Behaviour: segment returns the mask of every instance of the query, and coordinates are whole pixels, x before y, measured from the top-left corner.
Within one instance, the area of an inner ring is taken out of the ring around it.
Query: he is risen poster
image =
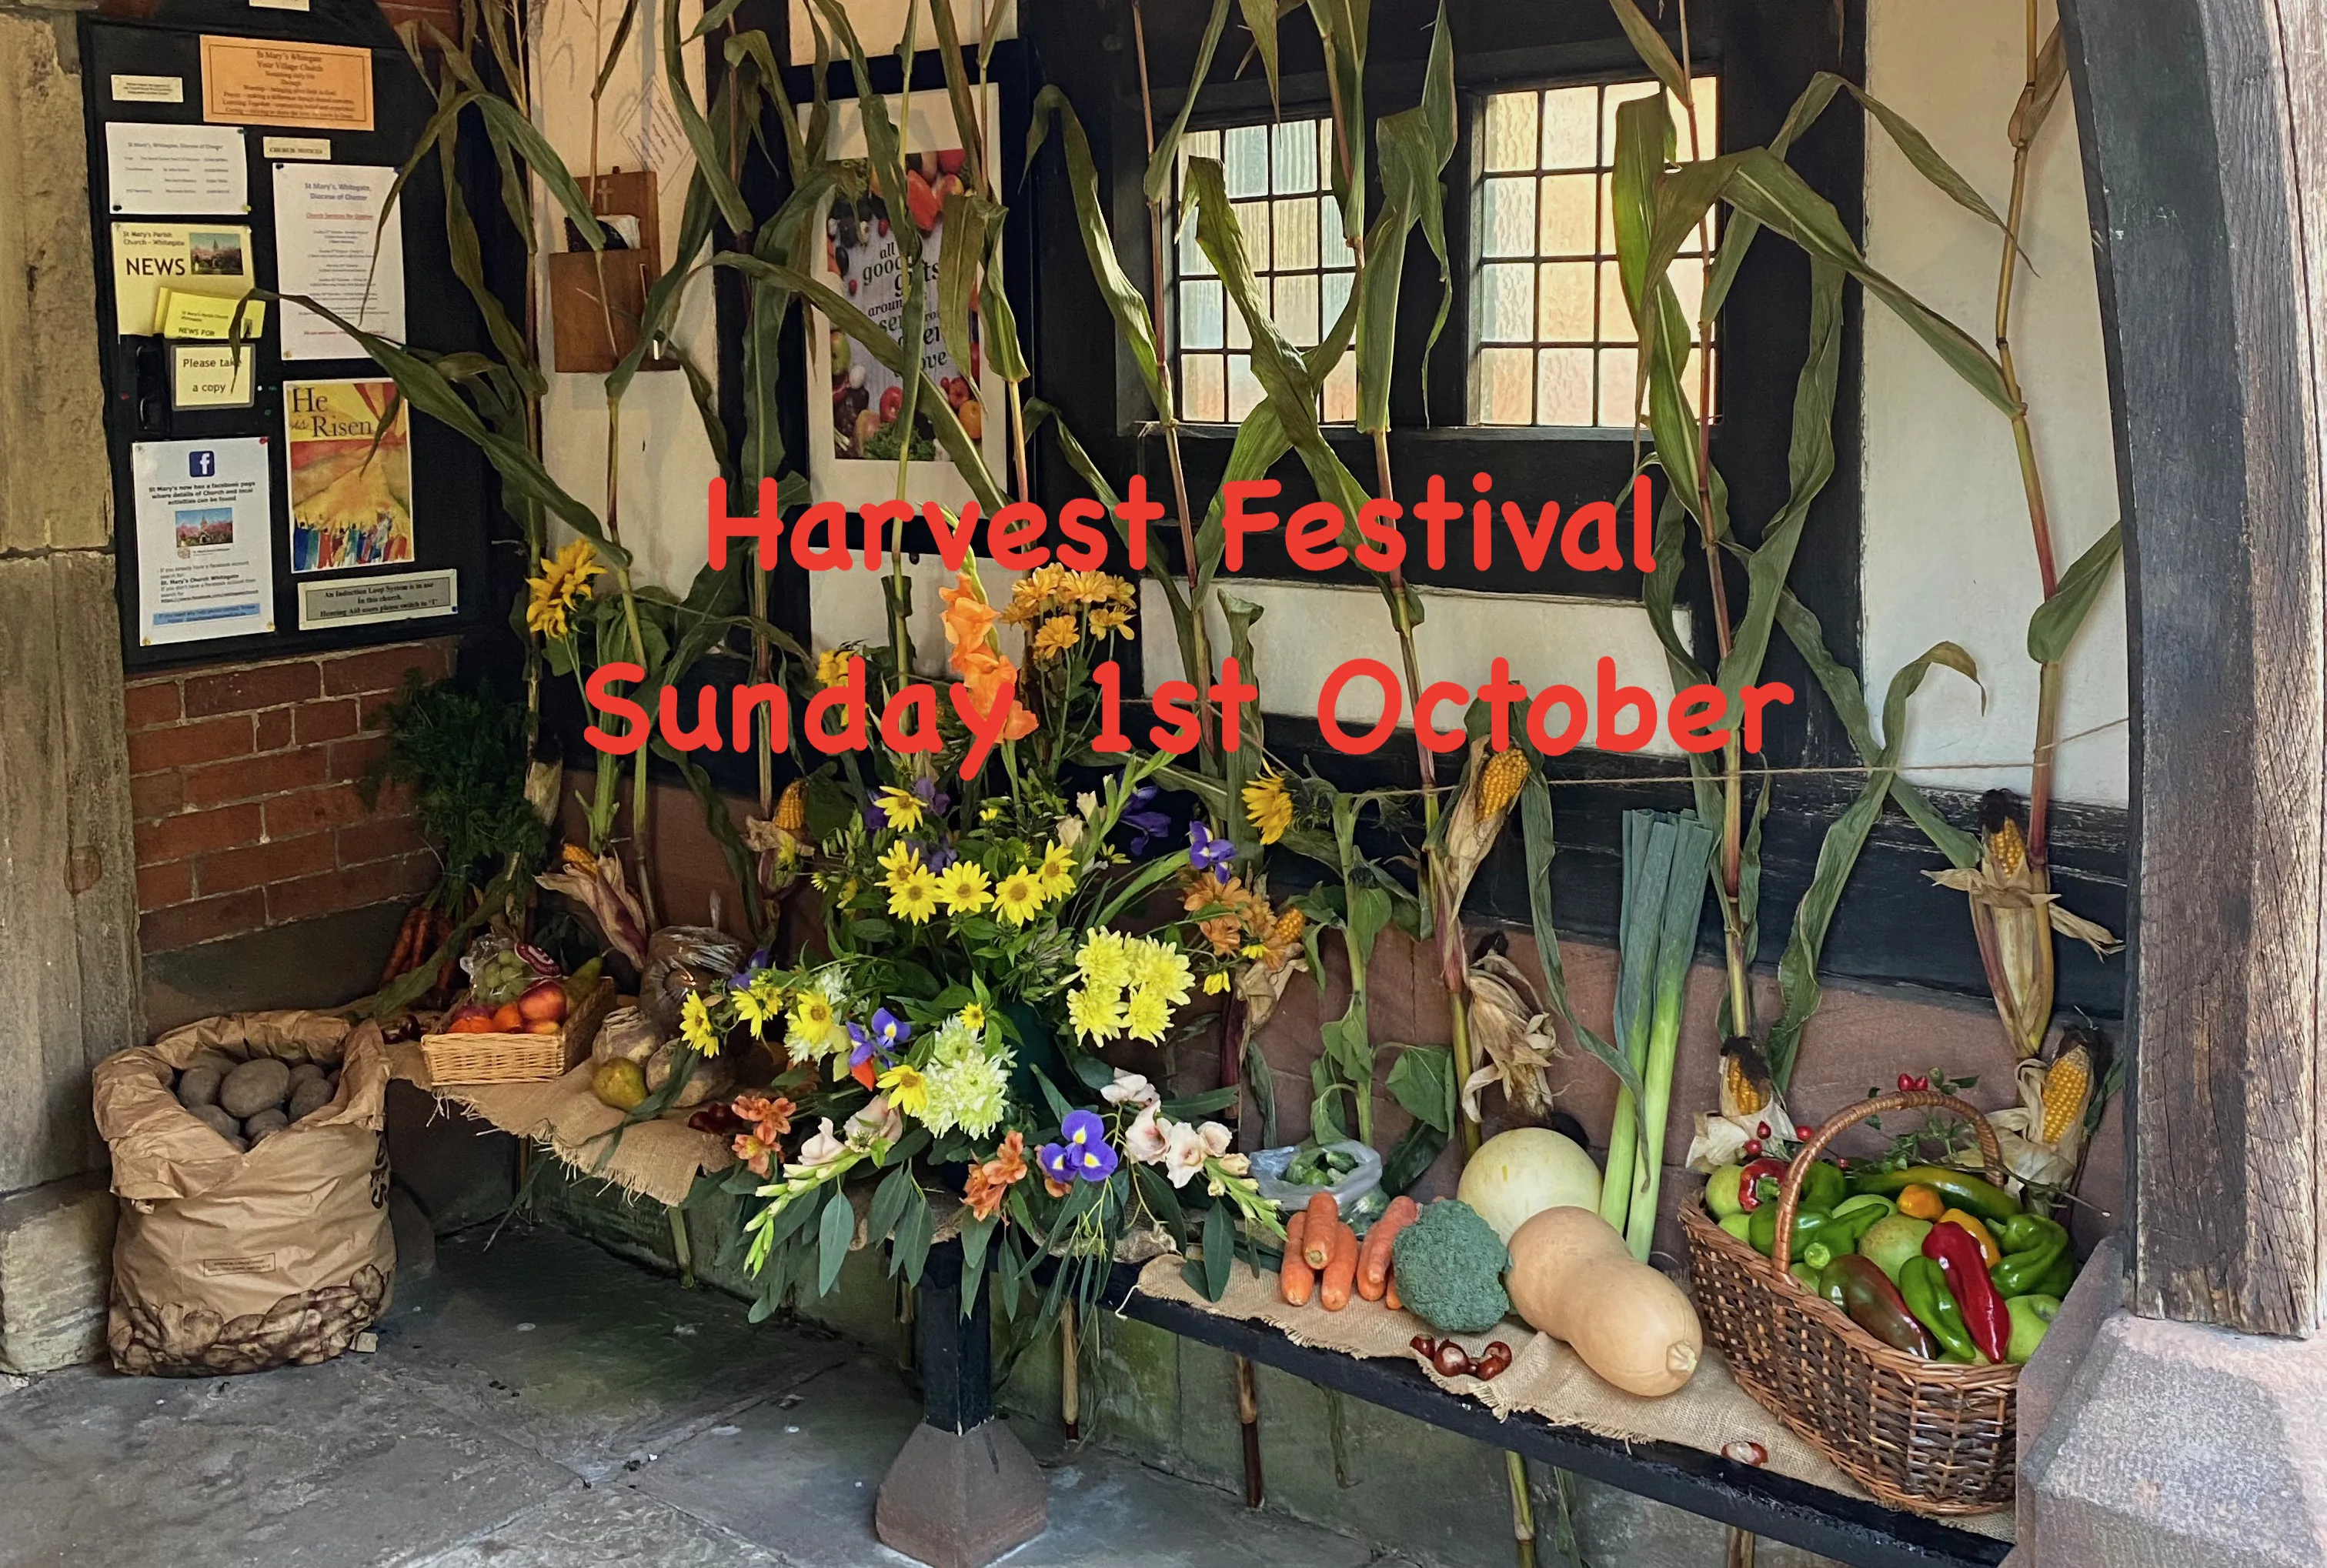
[[[289,383],[284,387],[292,532],[292,570],[299,574],[405,564],[414,561],[408,406],[397,399],[392,380]],[[392,406],[395,415],[383,432],[379,422]]]

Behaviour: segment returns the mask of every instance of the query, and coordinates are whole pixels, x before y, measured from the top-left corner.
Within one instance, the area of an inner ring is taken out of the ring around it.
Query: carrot
[[[384,986],[412,966],[411,950],[416,944],[416,938],[424,919],[424,910],[416,904],[409,910],[400,924],[393,946],[381,972],[379,984]]]
[[[1351,1227],[1337,1220],[1332,1240],[1331,1257],[1321,1277],[1320,1302],[1329,1311],[1339,1311],[1346,1307],[1350,1296],[1358,1265],[1358,1240]]]
[[[1294,1306],[1306,1305],[1315,1286],[1315,1273],[1302,1254],[1304,1234],[1308,1215],[1304,1211],[1294,1215],[1286,1226],[1286,1245],[1280,1271],[1280,1293],[1283,1301]]]
[[[1383,1300],[1391,1265],[1391,1245],[1398,1231],[1419,1217],[1419,1206],[1409,1197],[1402,1195],[1391,1200],[1384,1213],[1369,1229],[1361,1246],[1357,1282],[1358,1294],[1369,1301]]]
[[[1397,1287],[1394,1270],[1385,1279],[1384,1304],[1393,1311],[1402,1310],[1402,1302]]]
[[[1327,1192],[1321,1191],[1313,1195],[1304,1212],[1308,1220],[1304,1235],[1304,1256],[1312,1268],[1322,1270],[1330,1260],[1333,1228],[1341,1224],[1336,1200]]]

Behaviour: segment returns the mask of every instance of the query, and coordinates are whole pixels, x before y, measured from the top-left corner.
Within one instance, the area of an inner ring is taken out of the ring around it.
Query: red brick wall
[[[126,705],[142,948],[148,952],[174,949],[306,918],[413,896],[434,883],[439,869],[400,790],[383,789],[375,809],[367,809],[354,783],[385,750],[375,715],[412,668],[433,680],[450,672],[453,643],[437,639],[333,655],[192,669],[129,682]]]

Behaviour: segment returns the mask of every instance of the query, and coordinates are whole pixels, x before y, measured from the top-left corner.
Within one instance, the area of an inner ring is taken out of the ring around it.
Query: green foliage
[[[468,891],[487,882],[512,858],[529,871],[541,863],[548,847],[548,827],[524,796],[528,765],[525,711],[496,695],[488,683],[468,687],[452,680],[424,684],[415,672],[379,716],[389,747],[358,784],[367,805],[374,804],[384,783],[409,786],[423,831],[443,855],[444,875],[431,901],[453,914],[463,913]]]

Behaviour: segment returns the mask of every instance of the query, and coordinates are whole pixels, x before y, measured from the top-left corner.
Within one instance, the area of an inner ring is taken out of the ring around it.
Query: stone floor
[[[91,1367],[33,1380],[0,1380],[0,1564],[7,1568],[218,1568],[255,1563],[314,1568],[595,1568],[612,1564],[797,1568],[910,1562],[875,1544],[870,1527],[875,1488],[920,1411],[894,1363],[834,1337],[746,1322],[742,1304],[710,1292],[686,1292],[556,1229],[511,1230],[489,1247],[481,1230],[444,1241],[434,1276],[403,1284],[374,1354],[254,1377],[193,1381],[126,1378]],[[1007,1560],[1029,1568],[1129,1563],[1168,1568],[1404,1568],[1352,1539],[1272,1513],[1248,1514],[1238,1498],[1110,1453],[1036,1445],[1050,1483],[1051,1529]]]

